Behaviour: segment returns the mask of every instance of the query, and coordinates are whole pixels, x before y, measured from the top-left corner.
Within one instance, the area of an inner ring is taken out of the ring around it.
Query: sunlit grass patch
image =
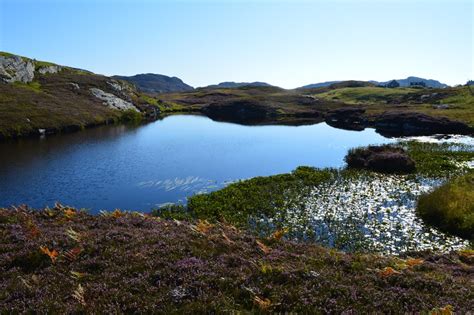
[[[418,202],[417,212],[426,222],[447,232],[468,239],[474,240],[474,172],[471,172],[461,177],[455,179],[439,187],[432,192],[421,196]]]

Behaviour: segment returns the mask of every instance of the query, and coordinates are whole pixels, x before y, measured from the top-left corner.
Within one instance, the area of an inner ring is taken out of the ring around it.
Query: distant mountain
[[[260,82],[256,81],[258,82],[222,82],[216,85],[210,85],[205,87],[208,88],[235,88],[247,86],[258,87],[271,87],[273,86],[269,84],[264,82]]]
[[[308,89],[313,88],[326,87],[336,83],[342,82],[340,81],[325,81],[327,82],[322,82],[318,83],[310,84],[297,88],[300,89]]]
[[[170,77],[165,75],[148,73],[146,74],[139,74],[132,76],[113,76],[113,78],[122,80],[127,81],[133,83],[141,92],[156,93],[179,92],[195,90],[192,86],[186,84],[180,79],[176,77]]]
[[[438,88],[445,88],[449,86],[436,80],[420,78],[421,77],[418,77],[410,76],[405,79],[398,79],[394,80],[397,81],[400,85],[400,87],[409,87],[411,83],[415,83],[422,82],[427,86],[425,87]],[[385,82],[369,81],[371,82],[378,85],[384,85],[388,84],[388,83],[393,80],[390,80]]]

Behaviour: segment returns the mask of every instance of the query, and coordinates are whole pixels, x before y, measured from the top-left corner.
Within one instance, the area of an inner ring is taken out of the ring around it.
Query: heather
[[[280,230],[267,237],[260,238],[222,222],[168,220],[132,212],[115,211],[96,216],[57,204],[53,209],[34,210],[24,207],[0,209],[0,303],[1,313],[31,312],[46,313],[151,313],[220,313],[237,311],[256,313],[272,312],[331,313],[362,313],[374,311],[396,313],[408,312],[453,311],[463,313],[473,311],[474,287],[472,275],[474,270],[474,252],[467,250],[440,254],[425,252],[413,252],[398,256],[380,256],[373,254],[347,254],[315,245],[285,240],[285,230]]]

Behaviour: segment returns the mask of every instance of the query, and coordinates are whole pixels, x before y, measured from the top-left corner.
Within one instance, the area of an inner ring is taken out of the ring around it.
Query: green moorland
[[[463,122],[474,128],[474,89],[469,86],[463,86],[440,89],[396,88],[392,89],[379,87],[367,82],[348,81],[321,88],[288,90],[275,87],[203,88],[187,92],[160,94],[140,93],[132,84],[121,82],[128,87],[121,91],[114,90],[110,84],[111,78],[74,68],[62,67],[58,73],[40,74],[37,69],[55,64],[22,57],[20,58],[34,63],[36,71],[33,82],[27,83],[0,84],[0,138],[24,136],[37,133],[38,129],[46,129],[52,132],[78,130],[88,126],[120,121],[121,112],[107,107],[91,95],[90,88],[97,88],[132,101],[144,116],[153,112],[149,108],[155,108],[163,116],[180,113],[200,113],[213,119],[248,124],[284,124],[295,125],[322,122],[329,111],[350,107],[356,107],[366,110],[362,117],[373,123],[379,116],[388,111],[422,113],[436,117],[445,117]],[[1,56],[13,56],[8,53],[0,52]]]
[[[222,108],[234,104],[241,107],[251,106],[254,114],[259,116],[261,123],[270,123],[293,124],[322,121],[326,112],[331,110],[348,107],[355,107],[367,110],[365,115],[370,121],[386,111],[422,113],[436,117],[444,117],[463,122],[474,128],[474,88],[470,86],[462,86],[439,89],[423,88],[389,88],[377,87],[364,82],[355,85],[351,80],[344,84],[340,83],[327,87],[308,89],[286,90],[275,87],[244,87],[232,89],[227,88],[217,89],[199,89],[189,92],[164,94],[158,96],[163,103],[169,103],[181,105],[184,110],[191,107],[195,110],[210,108]],[[447,104],[447,108],[438,106]],[[236,110],[228,115],[236,114]]]
[[[35,64],[34,80],[28,83],[17,82],[11,83],[0,83],[0,138],[20,137],[38,133],[38,129],[45,129],[50,133],[79,130],[89,126],[120,122],[138,122],[143,120],[146,111],[149,106],[159,106],[158,100],[138,92],[133,85],[126,82],[120,82],[123,88],[119,93],[109,82],[118,82],[105,76],[95,74],[84,70],[61,66],[61,70],[56,73],[41,74],[37,70],[42,67],[49,66],[57,66],[54,63],[34,60],[26,57],[20,57]],[[108,93],[117,95],[123,99],[132,101],[141,112],[137,113],[128,111],[124,112],[109,108],[91,94],[90,88],[98,88]],[[15,55],[0,51],[1,56],[11,57]]]
[[[88,91],[89,87],[97,87],[108,91],[106,80],[100,76],[74,73],[64,69],[60,74],[54,74],[39,76],[33,82],[27,83],[0,84],[0,137],[6,137],[28,135],[39,129],[51,129],[60,130],[70,128],[77,130],[90,125],[100,124],[120,119],[121,113],[108,108],[92,97]],[[72,82],[80,85],[82,89],[76,90],[71,86]]]

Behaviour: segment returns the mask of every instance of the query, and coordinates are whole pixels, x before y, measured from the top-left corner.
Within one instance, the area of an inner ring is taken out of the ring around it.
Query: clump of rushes
[[[131,109],[123,112],[120,118],[120,121],[126,123],[139,123],[142,121],[143,117],[143,116],[141,113]]]
[[[444,231],[470,240],[474,240],[474,172],[472,171],[465,175],[454,179],[439,187],[432,192],[421,196],[418,202],[417,209],[417,213],[428,223],[435,226]]]
[[[359,148],[351,149],[345,158],[345,160],[349,168],[355,168],[366,169],[384,173],[394,173],[403,174],[412,173],[416,170],[415,163],[412,158],[408,156],[407,152],[402,148],[389,145],[384,145],[382,146],[369,146],[365,148]]]
[[[198,313],[257,313],[262,312],[311,314],[316,313],[374,313],[427,313],[433,310],[449,309],[459,314],[470,313],[474,297],[474,284],[471,280],[474,256],[472,251],[454,251],[448,254],[412,253],[408,256],[382,256],[371,254],[346,254],[312,244],[291,242],[281,237],[284,230],[265,239],[220,222],[167,220],[132,212],[116,211],[106,215],[93,216],[83,212],[63,207],[58,204],[53,209],[33,210],[22,206],[15,209],[0,209],[0,314],[33,313]],[[30,236],[31,225],[32,221],[40,231],[34,238]],[[53,262],[49,256],[54,250],[57,254]]]

